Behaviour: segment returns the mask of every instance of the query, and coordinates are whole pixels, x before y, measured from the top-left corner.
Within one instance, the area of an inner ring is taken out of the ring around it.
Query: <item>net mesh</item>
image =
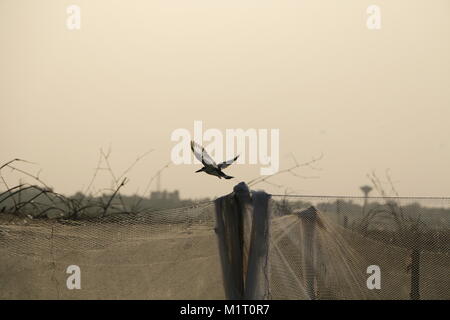
[[[218,244],[216,214],[213,202],[205,202],[194,206],[136,214],[112,214],[106,217],[77,220],[57,219],[32,219],[0,214],[0,299],[226,299],[224,271]],[[268,205],[268,232],[263,235],[268,244],[267,254],[259,281],[268,283],[264,293],[265,299],[450,299],[450,199],[313,197],[301,196],[271,196]],[[259,238],[252,235],[252,215],[256,212],[251,204],[244,205],[244,223],[240,240],[242,245],[244,284],[248,269],[246,264],[251,254],[251,242]],[[68,290],[66,282],[69,275],[66,271],[71,264],[81,268],[81,290]],[[370,275],[368,266],[378,266],[380,271],[380,289],[369,289],[367,283]],[[226,199],[221,210],[228,216],[238,207]]]
[[[273,299],[450,299],[450,199],[363,198],[305,197],[273,196],[270,206],[271,214],[271,291]],[[379,289],[368,286],[367,282],[373,271],[368,272],[368,266],[379,266],[380,284]],[[300,217],[302,212],[308,211],[311,206],[317,209],[317,216],[314,223]],[[313,234],[305,237],[313,224]]]
[[[213,204],[211,202],[192,207],[167,210],[134,215],[113,215],[101,218],[86,219],[78,221],[64,220],[41,220],[19,219],[3,215],[2,223],[0,227],[0,299],[215,299],[224,298],[217,246],[214,230]],[[69,265],[78,265],[81,271],[81,290],[68,290],[66,283],[69,276],[66,272]]]

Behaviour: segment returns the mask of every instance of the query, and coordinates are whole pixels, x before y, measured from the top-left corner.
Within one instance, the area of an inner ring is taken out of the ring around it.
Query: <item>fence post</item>
[[[303,231],[302,239],[303,245],[303,263],[305,283],[306,291],[308,295],[311,300],[316,300],[315,283],[315,227],[317,220],[317,209],[313,206],[309,207],[309,208],[298,213],[299,217],[302,219]]]
[[[218,238],[226,299],[239,300],[244,299],[244,272],[246,265],[244,251],[244,218],[246,214],[245,210],[246,206],[251,201],[249,189],[245,183],[241,182],[233,188],[233,193],[219,198],[215,200],[217,226],[216,230]]]
[[[269,228],[270,224],[268,206],[270,196],[264,192],[254,192],[252,198],[247,185],[242,182],[234,187],[233,193],[219,198],[215,200],[216,214],[216,231],[218,238],[224,285],[226,298],[235,300],[246,299],[264,299],[269,297],[269,273],[268,269],[269,241]],[[252,204],[251,212],[246,208]]]
[[[411,281],[410,296],[411,300],[420,300],[420,265],[421,237],[419,228],[415,226],[413,229],[413,239],[411,255]]]
[[[337,219],[336,219],[338,224],[341,223],[340,215],[341,211],[341,201],[342,200],[338,199],[336,201],[336,211]]]
[[[269,230],[270,218],[268,206],[270,197],[271,196],[262,191],[259,192],[253,192],[252,195],[253,210],[250,243],[247,273],[245,283],[245,299],[256,300],[268,299],[270,294],[270,288],[269,283],[270,279],[269,262]]]
[[[244,292],[242,242],[242,212],[238,210],[234,195],[231,194],[215,200],[216,214],[216,231],[218,238],[219,248],[223,277],[223,282],[226,298],[233,300],[239,300],[243,298]]]

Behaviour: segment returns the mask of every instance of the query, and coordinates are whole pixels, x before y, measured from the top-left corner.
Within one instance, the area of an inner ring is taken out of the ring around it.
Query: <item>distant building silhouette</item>
[[[151,192],[150,196],[150,200],[156,200],[161,201],[159,200],[168,201],[176,201],[176,202],[180,201],[179,192],[178,190],[171,192],[165,190],[163,191],[155,191]]]
[[[157,174],[156,179],[156,191],[152,191],[150,194],[150,199],[151,201],[164,202],[169,202],[176,203],[180,201],[179,192],[178,190],[171,192],[165,190],[161,191],[161,172],[160,170]]]

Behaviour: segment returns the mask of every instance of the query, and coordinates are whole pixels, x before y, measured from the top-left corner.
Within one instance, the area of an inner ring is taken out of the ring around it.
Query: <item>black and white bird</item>
[[[222,172],[222,169],[225,169],[238,159],[239,155],[230,160],[217,164],[215,162],[206,151],[202,146],[191,140],[191,148],[196,158],[202,163],[204,167],[195,172],[204,172],[208,174],[216,176],[221,179],[221,178],[230,179],[234,177],[229,176]]]

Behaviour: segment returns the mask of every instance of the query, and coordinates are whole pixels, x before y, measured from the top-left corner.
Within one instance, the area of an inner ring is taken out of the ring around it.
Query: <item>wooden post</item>
[[[311,300],[316,300],[315,283],[315,227],[317,220],[317,210],[313,205],[311,207],[303,211],[299,212],[299,216],[302,220],[303,230],[302,242],[303,246],[303,263],[305,283],[306,291],[308,295]]]
[[[343,227],[346,228],[347,228],[348,224],[348,218],[345,214],[344,216],[343,219]]]
[[[245,294],[244,294],[246,279],[245,277],[247,273],[248,261],[248,257],[250,242],[251,229],[252,217],[251,202],[252,202],[249,189],[247,185],[243,181],[234,187],[233,190],[236,205],[236,209],[241,220],[240,229],[240,238],[239,238],[241,249],[242,270],[243,286],[243,299]]]
[[[421,237],[419,228],[416,226],[412,228],[413,236],[411,256],[411,283],[410,296],[411,300],[420,300],[420,265]]]
[[[341,200],[337,199],[336,202],[336,209],[337,219],[337,223],[341,223],[340,219],[341,207]]]
[[[216,230],[218,238],[219,248],[220,253],[225,293],[227,299],[236,300],[243,299],[244,293],[244,288],[242,250],[242,213],[238,208],[233,193],[215,200],[216,214]]]
[[[252,198],[247,185],[242,182],[234,187],[233,193],[222,197],[215,200],[216,214],[216,231],[218,238],[226,299],[234,300],[249,299],[265,299],[269,298],[269,243],[270,218],[268,208],[270,196],[264,192],[254,192]]]
[[[268,268],[269,244],[269,228],[270,224],[268,206],[270,196],[264,192],[254,192],[252,198],[247,185],[242,182],[234,187],[232,194],[216,199],[215,203],[216,211],[216,231],[218,238],[226,298],[235,300],[246,299],[267,299],[269,295],[269,272]]]
[[[259,300],[268,299],[270,295],[270,291],[269,250],[269,233],[270,217],[268,207],[270,195],[262,191],[260,192],[253,192],[252,196],[253,204],[252,226],[251,231],[250,243],[247,272],[245,284],[245,299],[254,300]]]
[[[250,193],[246,184],[242,182],[234,187],[233,193],[219,198],[215,200],[216,214],[216,230],[218,238],[226,299],[239,300],[244,299],[244,276],[247,263],[244,258],[244,225],[245,207],[250,201]]]

